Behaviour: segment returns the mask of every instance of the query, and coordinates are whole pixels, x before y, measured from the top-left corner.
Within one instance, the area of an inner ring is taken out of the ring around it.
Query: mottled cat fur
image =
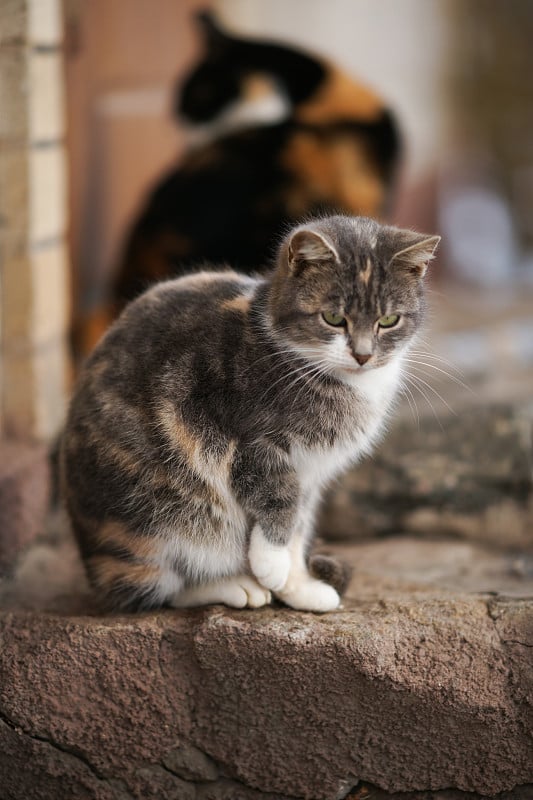
[[[110,607],[131,610],[170,605],[181,607],[219,602],[238,607],[268,604],[272,594],[294,608],[325,612],[339,606],[336,589],[310,575],[307,562],[315,512],[324,484],[371,449],[379,436],[401,382],[402,359],[419,328],[424,309],[423,276],[439,238],[380,225],[371,219],[335,216],[296,226],[282,242],[275,269],[268,277],[254,278],[231,271],[203,272],[160,283],[130,304],[105,336],[84,366],[71,405],[61,454],[66,501],[91,583]],[[395,316],[397,323],[383,328],[377,320]]]

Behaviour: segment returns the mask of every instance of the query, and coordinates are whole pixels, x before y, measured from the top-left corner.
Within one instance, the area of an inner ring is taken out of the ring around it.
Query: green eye
[[[323,318],[329,325],[337,327],[344,326],[346,325],[346,321],[344,315],[339,313],[329,312],[324,312],[322,315]]]
[[[400,318],[398,314],[391,314],[393,315],[384,316],[379,319],[378,322],[379,327],[386,328],[390,328],[396,325]]]

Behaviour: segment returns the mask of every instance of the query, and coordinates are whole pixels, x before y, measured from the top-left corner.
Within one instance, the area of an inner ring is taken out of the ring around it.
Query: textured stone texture
[[[423,792],[415,800],[462,800],[462,792],[477,792],[463,800],[507,791],[506,800],[527,800],[533,778],[533,569],[526,556],[518,569],[513,556],[504,557],[480,546],[458,542],[419,542],[406,538],[329,549],[353,564],[354,572],[343,609],[321,617],[277,607],[252,612],[215,608],[136,616],[98,616],[90,601],[73,544],[59,535],[59,523],[53,523],[46,537],[23,557],[15,576],[0,592],[0,784],[8,800],[82,798],[231,800],[269,798],[385,800],[388,792]]]
[[[43,529],[49,498],[49,468],[46,450],[42,447],[14,441],[0,440],[0,574],[11,567],[20,551],[32,541]]]
[[[419,431],[411,419],[394,427],[374,456],[346,474],[334,488],[324,508],[320,526],[324,537],[337,539],[359,539],[371,536],[393,535],[400,532],[432,537],[442,535],[489,543],[497,547],[533,550],[533,508],[532,437],[533,415],[530,409],[521,410],[502,405],[463,409],[458,417],[446,417],[441,425],[433,418],[421,419]]]

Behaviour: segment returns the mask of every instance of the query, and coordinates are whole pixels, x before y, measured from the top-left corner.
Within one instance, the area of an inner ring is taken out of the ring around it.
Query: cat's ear
[[[432,235],[430,236],[410,231],[402,231],[402,238],[399,248],[392,257],[390,263],[407,269],[413,272],[419,277],[423,277],[427,270],[430,261],[434,258],[436,249],[441,239],[439,235]]]
[[[308,229],[303,229],[295,232],[289,241],[288,248],[288,260],[289,268],[295,273],[299,272],[307,265],[331,262],[339,260],[338,253],[334,247],[323,235]]]
[[[208,53],[212,56],[216,55],[220,55],[222,50],[226,48],[229,42],[229,38],[221,28],[213,14],[209,11],[204,9],[200,11],[196,14],[196,22],[201,31],[205,41]]]

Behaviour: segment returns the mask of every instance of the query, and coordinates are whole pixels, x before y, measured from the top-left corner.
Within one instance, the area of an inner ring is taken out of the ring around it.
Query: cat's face
[[[437,236],[427,236],[379,224],[367,218],[332,217],[299,227],[289,236],[282,247],[275,278],[271,310],[276,333],[291,347],[325,371],[349,380],[370,370],[384,366],[404,353],[420,327],[424,310],[423,276],[439,240]]]

